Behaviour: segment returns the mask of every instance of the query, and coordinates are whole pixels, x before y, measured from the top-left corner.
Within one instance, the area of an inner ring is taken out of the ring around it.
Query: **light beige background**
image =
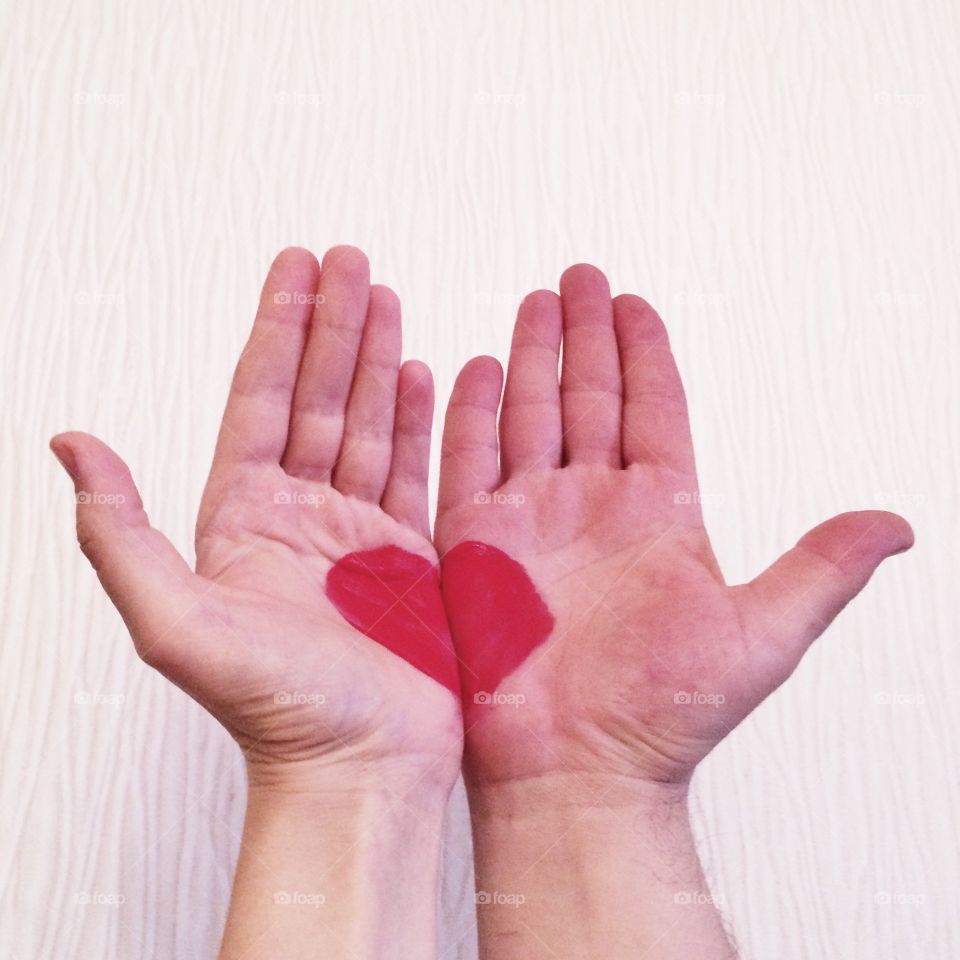
[[[0,11],[3,165],[0,193],[3,397],[0,587],[3,592],[0,955],[19,958],[205,958],[215,951],[237,849],[245,793],[237,752],[214,721],[136,659],[121,624],[71,540],[71,490],[44,444],[51,433],[76,426],[100,434],[129,460],[154,520],[186,551],[226,389],[271,255],[287,244],[359,243],[404,301],[406,352],[432,364],[443,399],[461,362],[479,351],[505,357],[514,307],[525,290],[555,285],[562,267],[585,258],[605,268],[615,289],[643,293],[666,317],[688,388],[709,526],[729,580],[748,578],[816,521],[843,509],[884,505],[905,513],[917,529],[917,550],[889,563],[808,657],[794,679],[715,752],[696,779],[697,828],[716,893],[748,958],[947,959],[960,955],[958,884],[957,502],[958,104],[960,8],[945,2],[551,2],[90,3],[41,0]],[[452,807],[443,900],[445,958],[474,957],[468,836],[461,794]]]

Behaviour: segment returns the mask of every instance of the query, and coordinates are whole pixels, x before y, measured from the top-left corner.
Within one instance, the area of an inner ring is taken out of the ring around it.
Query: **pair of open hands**
[[[89,434],[61,433],[51,444],[76,484],[78,539],[132,633],[139,654],[215,715],[242,747],[252,776],[277,785],[322,782],[330,770],[370,769],[407,790],[428,782],[449,788],[458,774],[466,729],[466,772],[471,783],[631,780],[683,786],[699,760],[792,672],[807,647],[864,585],[881,560],[912,545],[910,526],[896,515],[872,511],[844,514],[820,524],[749,584],[726,585],[703,527],[684,394],[663,323],[647,303],[629,293],[612,299],[605,276],[586,264],[567,269],[556,292],[532,292],[519,308],[499,422],[502,371],[495,359],[479,357],[466,364],[452,391],[444,429],[438,513],[432,539],[427,508],[428,463],[434,398],[430,371],[416,360],[401,364],[400,304],[391,289],[370,284],[367,258],[353,247],[336,247],[320,263],[296,247],[280,253],[267,276],[254,328],[236,371],[197,525],[195,573],[163,535],[150,526],[129,471],[117,455]],[[386,546],[421,563],[416,577],[371,567],[384,610],[358,629],[330,586],[331,572]],[[376,640],[378,625],[400,624],[397,643]],[[438,678],[447,670],[461,681],[463,699]],[[425,657],[434,665],[433,676],[411,665]]]

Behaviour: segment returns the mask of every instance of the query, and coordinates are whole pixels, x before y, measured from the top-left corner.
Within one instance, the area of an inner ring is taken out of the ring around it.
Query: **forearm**
[[[481,960],[571,960],[649,956],[664,960],[694,956],[708,960],[725,960],[736,957],[704,878],[693,840],[684,791],[624,783],[590,782],[575,775],[470,789],[476,863]]]
[[[220,960],[273,960],[276,956],[291,960],[338,956],[362,958],[433,958],[436,940],[436,890],[446,793],[431,786],[395,790],[374,779],[353,782],[343,774],[326,784],[313,784],[303,790],[251,784],[242,842]]]

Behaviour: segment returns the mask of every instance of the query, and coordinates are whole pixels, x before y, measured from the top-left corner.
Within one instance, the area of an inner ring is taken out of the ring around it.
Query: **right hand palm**
[[[197,526],[196,574],[161,533],[150,527],[129,472],[117,455],[95,438],[73,432],[55,437],[52,446],[84,496],[78,498],[78,537],[129,628],[140,655],[207,707],[235,737],[251,762],[326,761],[329,757],[408,761],[452,780],[459,761],[459,710],[452,693],[349,625],[324,594],[327,571],[344,554],[392,544],[436,562],[426,519],[426,474],[433,400],[429,372],[419,363],[400,364],[399,306],[389,289],[369,286],[366,258],[349,247],[328,252],[321,271],[311,254],[293,249],[278,256],[265,285],[257,320],[237,370]]]

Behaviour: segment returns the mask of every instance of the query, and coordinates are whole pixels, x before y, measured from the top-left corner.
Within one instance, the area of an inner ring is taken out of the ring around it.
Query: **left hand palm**
[[[464,680],[469,772],[476,781],[510,780],[557,772],[625,774],[656,781],[683,781],[712,747],[790,674],[808,645],[863,585],[882,558],[909,546],[913,536],[903,519],[883,512],[846,513],[814,529],[765,573],[750,583],[731,587],[724,582],[703,526],[684,395],[663,324],[646,302],[626,294],[611,301],[605,277],[593,268],[578,265],[563,275],[560,297],[546,291],[529,295],[519,310],[498,433],[501,373],[495,361],[478,357],[460,373],[447,416],[436,541],[442,557],[463,541],[479,541],[500,549],[524,567],[555,621],[546,641],[500,683],[502,693],[523,695],[519,709],[470,703],[471,668],[488,644],[514,640],[457,621],[458,593],[470,586],[445,570],[444,585]],[[562,379],[556,378],[563,339]]]

